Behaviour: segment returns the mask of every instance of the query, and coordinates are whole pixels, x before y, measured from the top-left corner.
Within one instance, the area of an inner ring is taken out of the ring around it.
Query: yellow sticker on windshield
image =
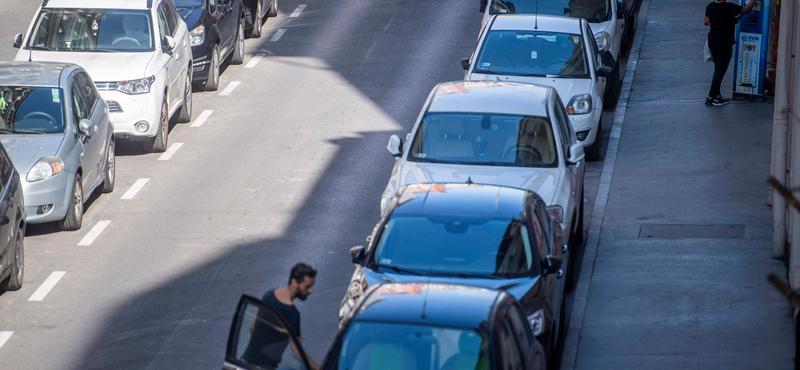
[[[59,89],[53,88],[52,90],[51,88],[52,102],[55,103],[60,103],[60,93]]]

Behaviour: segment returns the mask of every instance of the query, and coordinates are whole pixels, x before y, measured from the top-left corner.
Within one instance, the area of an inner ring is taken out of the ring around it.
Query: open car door
[[[290,331],[287,322],[277,311],[260,300],[248,295],[243,295],[239,301],[229,333],[226,352],[224,370],[306,370],[310,369],[306,355],[296,336]]]

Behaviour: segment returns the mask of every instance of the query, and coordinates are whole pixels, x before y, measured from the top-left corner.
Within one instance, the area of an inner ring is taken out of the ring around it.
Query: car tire
[[[71,192],[70,199],[65,217],[59,223],[59,229],[63,231],[73,231],[81,229],[83,215],[84,211],[83,207],[84,199],[81,175],[76,173]]]
[[[244,61],[245,54],[244,47],[245,49],[244,40],[244,20],[240,19],[237,32],[237,36],[235,42],[235,46],[230,58],[230,63],[234,65],[241,65]]]
[[[263,20],[261,12],[261,0],[257,0],[257,3],[255,11],[253,14],[253,25],[249,35],[250,38],[260,38],[262,33],[261,29],[263,25],[262,20]]]
[[[167,148],[168,144],[169,124],[169,113],[166,98],[162,103],[161,114],[161,122],[159,123],[159,127],[155,137],[151,141],[149,151],[155,153],[159,153],[164,152]]]
[[[24,227],[20,227],[17,231],[14,244],[14,263],[11,267],[11,273],[2,286],[2,290],[9,291],[15,291],[21,289],[24,277],[24,234],[25,232]]]
[[[603,124],[602,119],[598,123],[597,131],[594,143],[589,146],[586,151],[586,156],[588,161],[597,161],[601,159],[600,149],[602,138],[602,128]]]
[[[581,269],[580,263],[582,259],[581,257],[583,249],[584,236],[583,223],[584,214],[583,191],[580,198],[581,204],[577,213],[575,229],[574,229],[570,238],[569,252],[570,266],[570,270],[568,275],[567,288],[568,292],[574,291],[577,286]]]
[[[104,181],[102,185],[102,193],[109,193],[113,192],[115,185],[115,171],[116,167],[115,162],[115,143],[113,139],[112,139],[109,144],[107,151],[106,163],[105,168],[105,177]]]
[[[278,15],[278,0],[274,0],[273,4],[272,5],[269,10],[268,15],[270,17],[274,17]]]
[[[608,112],[612,111],[616,108],[616,104],[619,96],[620,84],[620,78],[619,63],[616,63],[613,69],[612,75],[609,79],[609,81],[606,86],[606,90],[604,93],[603,106],[603,110]]]
[[[192,115],[193,104],[192,87],[192,73],[190,68],[185,84],[183,104],[180,109],[177,118],[177,122],[182,123],[187,123],[191,121]]]
[[[221,65],[219,57],[219,45],[215,45],[212,50],[211,60],[209,66],[209,71],[203,88],[207,91],[213,91],[217,90],[219,86],[219,82],[220,72]]]

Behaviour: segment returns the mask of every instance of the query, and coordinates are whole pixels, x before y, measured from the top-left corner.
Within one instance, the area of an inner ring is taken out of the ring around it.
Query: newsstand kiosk
[[[734,98],[746,98],[763,97],[765,93],[765,83],[767,67],[767,56],[769,45],[770,0],[757,0],[753,11],[742,16],[739,22],[736,35],[737,39],[734,64],[734,84],[733,88]],[[748,0],[740,0],[742,7],[746,5]]]

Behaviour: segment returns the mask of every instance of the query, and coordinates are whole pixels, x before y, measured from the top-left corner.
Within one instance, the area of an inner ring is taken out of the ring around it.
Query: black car
[[[23,193],[20,177],[4,148],[0,147],[0,196],[0,240],[4,241],[0,246],[0,291],[12,291],[20,289],[22,285],[24,272],[24,237],[26,228]],[[0,122],[4,122],[1,115]],[[0,98],[0,103],[4,102]]]
[[[392,200],[368,239],[368,246],[351,248],[351,255],[356,266],[340,309],[340,318],[344,319],[357,305],[366,287],[387,282],[433,282],[449,284],[462,284],[494,289],[505,289],[521,302],[529,324],[544,346],[549,356],[547,362],[557,363],[561,340],[566,331],[565,274],[568,249],[563,242],[562,231],[559,223],[551,219],[544,201],[535,193],[527,190],[498,186],[473,184],[463,183],[407,185]]]
[[[219,86],[219,77],[222,64],[229,58],[230,64],[241,64],[244,59],[245,14],[243,5],[241,0],[175,0],[175,4],[182,18],[190,31],[193,59],[193,82],[202,86],[207,90],[216,90]]]
[[[526,369],[544,370],[546,361],[542,347],[532,334],[518,302],[507,292],[466,286],[419,283],[406,284],[385,284],[371,289],[337,335],[321,367],[328,370],[347,369]],[[310,369],[309,364],[302,346],[279,313],[257,299],[245,295],[240,302],[228,339],[225,369]]]
[[[259,38],[262,34],[261,30],[263,25],[263,22],[266,17],[273,17],[277,15],[278,9],[278,0],[243,0],[245,11],[245,30],[248,36],[252,38]]]

